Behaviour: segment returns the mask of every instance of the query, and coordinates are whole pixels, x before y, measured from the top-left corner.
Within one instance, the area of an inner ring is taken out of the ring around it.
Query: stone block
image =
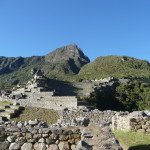
[[[62,141],[67,141],[69,138],[69,136],[67,135],[59,135],[59,140]]]
[[[16,138],[16,136],[8,136],[7,138],[7,142],[8,141],[11,143],[15,142]]]
[[[39,129],[39,133],[42,134],[46,134],[51,133],[50,129],[48,128],[41,128],[43,129]]]
[[[0,142],[0,150],[8,150],[8,149],[10,145],[11,144],[7,141],[3,141],[5,142]]]
[[[59,149],[58,145],[54,144],[50,145],[46,150],[59,150]]]
[[[37,150],[46,150],[47,148],[45,143],[35,143],[34,145],[34,149]]]
[[[40,143],[44,143],[45,141],[45,139],[44,138],[40,138],[38,142]]]
[[[34,139],[38,139],[42,137],[42,134],[34,134],[33,137]]]
[[[146,133],[150,134],[150,129],[146,129]]]
[[[31,143],[24,143],[21,148],[21,150],[33,150],[33,144]]]
[[[21,146],[19,143],[11,143],[9,147],[9,150],[20,150]]]
[[[144,121],[139,122],[139,124],[144,125],[146,124],[146,121],[142,120]]]
[[[136,127],[135,125],[135,130],[143,129],[142,128],[142,126],[141,125],[137,125]]]
[[[35,143],[39,141],[36,139],[28,139],[27,142],[30,143]]]
[[[25,137],[18,137],[15,141],[15,142],[20,144],[21,145],[22,145],[27,141]]]
[[[46,138],[46,143],[47,145],[54,144],[55,144],[55,140],[49,139],[50,138]]]
[[[30,133],[26,133],[26,138],[28,139],[32,139],[32,134]]]
[[[42,134],[43,139],[44,138],[46,138],[50,135],[48,134]]]
[[[148,126],[146,125],[142,125],[142,129],[148,129]]]
[[[141,133],[145,133],[145,129],[138,129],[137,132]]]
[[[129,118],[129,121],[132,122],[136,122],[136,119],[134,118]]]

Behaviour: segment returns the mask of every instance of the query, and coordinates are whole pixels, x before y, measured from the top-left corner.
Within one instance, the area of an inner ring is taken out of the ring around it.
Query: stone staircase
[[[4,101],[0,101],[0,120],[9,120],[15,116],[16,115],[20,113],[20,112],[25,108],[19,105],[13,104],[9,102]]]

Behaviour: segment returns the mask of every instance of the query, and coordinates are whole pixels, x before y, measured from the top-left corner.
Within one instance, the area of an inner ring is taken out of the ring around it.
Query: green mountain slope
[[[74,44],[59,48],[45,56],[35,56],[26,58],[20,57],[14,57],[10,58],[6,57],[0,57],[0,85],[8,85],[20,83],[24,83],[31,78],[30,70],[33,68],[41,69],[44,74],[49,78],[59,79],[64,80],[78,73],[81,67],[86,64],[90,62],[89,57],[85,56],[81,49],[77,46],[77,45]]]
[[[107,77],[112,76],[118,78],[150,78],[150,63],[147,61],[134,58],[125,56],[120,56],[110,55],[112,56],[99,57],[93,62],[88,64],[83,67],[82,68],[79,73],[76,77],[78,79],[98,79]]]

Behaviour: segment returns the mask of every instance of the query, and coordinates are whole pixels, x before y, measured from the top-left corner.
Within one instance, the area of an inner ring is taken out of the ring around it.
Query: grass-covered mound
[[[85,65],[85,66],[82,67],[79,73],[76,77],[78,79],[97,79],[104,78],[112,76],[116,78],[150,78],[150,63],[147,61],[134,58],[125,56],[120,56],[110,55],[112,56],[99,57],[93,62]]]
[[[56,123],[58,118],[59,118],[58,114],[55,110],[42,108],[30,107],[26,107],[24,111],[17,117],[12,119],[12,120],[21,121],[27,121],[37,119],[42,121],[46,121],[48,124],[52,124]]]

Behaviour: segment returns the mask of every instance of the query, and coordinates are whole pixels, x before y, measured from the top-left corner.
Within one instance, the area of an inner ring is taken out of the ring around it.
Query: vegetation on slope
[[[127,110],[131,111],[138,110],[143,110],[150,109],[150,85],[146,83],[140,82],[135,80],[135,81],[127,83],[123,83],[119,84],[116,88],[116,93],[115,97],[120,104],[121,102],[122,108],[123,110]]]
[[[150,85],[146,83],[141,82],[136,80],[133,81],[128,83],[117,83],[113,86],[108,89],[97,92],[93,98],[95,98],[97,101],[97,108],[101,110],[119,110],[126,111],[143,110],[150,109]]]
[[[120,56],[110,55],[112,56],[99,57],[93,62],[86,65],[82,67],[79,73],[76,77],[76,79],[97,79],[104,78],[112,76],[116,78],[150,78],[150,64],[148,61],[137,59],[130,57],[124,56]]]
[[[74,44],[59,48],[45,56],[35,56],[26,58],[20,57],[14,57],[10,58],[6,57],[0,57],[0,85],[15,85],[18,83],[24,83],[31,78],[30,70],[33,68],[41,69],[44,74],[49,78],[55,79],[66,80],[68,79],[79,72],[80,68],[84,65],[90,62],[89,57],[85,56],[81,49],[77,46],[77,45]]]

